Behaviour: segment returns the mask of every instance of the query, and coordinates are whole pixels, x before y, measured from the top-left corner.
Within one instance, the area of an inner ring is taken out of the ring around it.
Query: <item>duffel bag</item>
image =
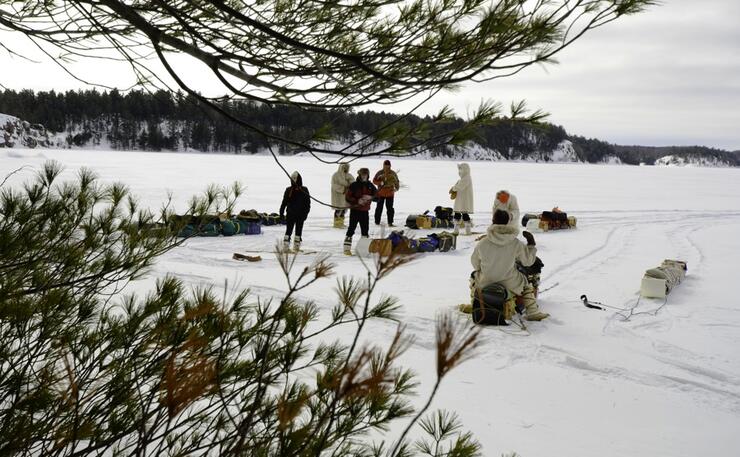
[[[450,221],[453,219],[454,212],[452,207],[436,206],[434,210],[436,218],[445,220]]]
[[[185,238],[194,236],[196,232],[196,226],[192,224],[188,224],[183,227],[180,230],[176,236],[181,237]]]
[[[435,218],[433,216],[421,215],[423,216],[418,216],[416,220],[416,224],[417,228],[422,229],[431,229],[434,225]]]
[[[214,223],[209,223],[201,226],[196,235],[201,236],[211,237],[220,235],[220,224]]]
[[[409,215],[406,220],[405,226],[412,229],[416,229],[418,228],[417,223],[417,218],[420,216],[414,215]]]
[[[506,309],[510,307],[509,292],[505,287],[496,282],[481,289],[476,288],[474,292],[472,311],[471,315],[474,323],[481,325],[490,325],[505,326],[509,324],[505,321],[508,316],[510,319],[514,312]]]
[[[222,235],[227,236],[232,236],[239,233],[240,228],[239,223],[235,221],[230,219],[225,220],[221,221],[221,231]]]
[[[232,218],[232,222],[237,225],[237,233],[240,234],[246,234],[247,232],[247,221],[242,219],[234,218]]]
[[[243,223],[245,227],[243,233],[247,235],[254,235],[261,234],[261,226],[260,222],[248,221],[244,221]]]
[[[420,238],[419,241],[419,249],[418,247],[419,252],[432,252],[438,249],[439,245],[439,239],[435,236],[429,236],[431,237]]]

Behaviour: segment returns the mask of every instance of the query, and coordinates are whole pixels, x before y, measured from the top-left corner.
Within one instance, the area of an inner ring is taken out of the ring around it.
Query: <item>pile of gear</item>
[[[252,235],[262,234],[262,223],[260,217],[249,214],[245,214],[244,210],[240,214],[235,216],[226,214],[214,215],[208,215],[200,217],[188,215],[172,215],[169,220],[171,228],[177,231],[177,236],[186,238],[197,236],[205,237],[226,236],[231,236],[239,234]]]
[[[454,217],[454,212],[452,208],[448,207],[437,206],[434,210],[435,216],[430,215],[429,209],[421,214],[412,214],[407,217],[405,226],[412,229],[424,229],[447,228],[454,228],[455,224],[453,217]]]
[[[528,213],[524,215],[521,222],[526,229],[531,232],[545,232],[551,230],[556,230],[576,228],[577,220],[575,217],[566,215],[568,214],[556,207],[549,211],[544,211],[539,214]]]
[[[439,252],[446,252],[456,249],[456,241],[457,237],[453,234],[445,231],[438,233],[432,233],[427,236],[419,238],[411,238],[406,236],[403,231],[393,231],[387,238],[391,243],[393,251],[399,254],[408,254],[439,251]]]
[[[253,209],[248,210],[242,210],[237,217],[244,219],[248,219],[252,221],[258,220],[264,226],[285,225],[286,221],[284,216],[281,217],[278,213],[271,213],[259,212]]]

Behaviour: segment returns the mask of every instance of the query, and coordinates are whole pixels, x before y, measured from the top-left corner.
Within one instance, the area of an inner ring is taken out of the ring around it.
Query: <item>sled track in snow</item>
[[[682,223],[677,226],[675,230],[669,230],[668,235],[676,235],[679,231],[688,229],[684,235],[672,238],[689,247],[696,254],[690,265],[695,265],[697,270],[703,261],[704,257],[698,246],[690,239],[690,235],[696,231],[702,229],[704,225],[696,225],[707,220],[715,221],[719,215],[725,220],[729,219],[734,221],[740,218],[740,212],[703,212],[687,215],[679,211],[648,211],[644,212],[629,212],[635,216],[623,219],[621,224],[615,224],[613,219],[608,219],[604,222],[592,222],[585,218],[584,223],[576,230],[585,230],[593,226],[613,225],[602,244],[585,253],[567,261],[568,262],[555,268],[544,278],[542,282],[560,282],[556,279],[568,272],[586,268],[584,264],[588,263],[589,259],[602,254],[610,249],[614,249],[613,242],[617,233],[627,228],[631,229],[625,242],[626,244],[641,225],[648,223],[652,226],[659,225]],[[611,255],[588,267],[594,268],[603,265],[615,256]],[[656,214],[660,214],[660,218],[645,222],[644,214]],[[690,258],[688,254],[684,257]]]
[[[740,381],[737,377],[724,373],[699,367],[685,362],[663,357],[646,354],[641,354],[657,362],[655,369],[649,371],[630,369],[623,367],[605,365],[601,363],[586,359],[577,354],[559,347],[544,344],[538,345],[536,356],[538,360],[561,366],[567,369],[575,369],[587,376],[595,376],[608,380],[616,378],[657,388],[665,388],[682,392],[687,391],[718,408],[725,409],[735,412],[740,412]],[[703,363],[700,359],[696,363]],[[669,375],[666,371],[673,371]]]

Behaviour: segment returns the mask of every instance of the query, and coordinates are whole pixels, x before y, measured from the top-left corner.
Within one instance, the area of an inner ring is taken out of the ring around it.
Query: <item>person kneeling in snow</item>
[[[369,237],[369,212],[372,200],[377,191],[376,187],[369,181],[369,170],[366,168],[361,168],[358,172],[357,180],[349,186],[345,196],[346,201],[350,207],[350,219],[348,228],[344,242],[344,254],[351,255],[352,238],[359,223],[361,231],[361,236],[366,238]]]
[[[517,270],[516,265],[517,259],[523,266],[531,266],[536,260],[536,250],[534,236],[526,230],[522,235],[528,240],[526,245],[517,239],[518,228],[510,226],[508,213],[502,210],[496,210],[493,217],[493,225],[489,226],[486,236],[478,242],[471,257],[471,262],[475,270],[474,275],[476,284],[482,287],[495,283],[499,283],[522,299],[526,312],[526,319],[532,321],[539,321],[547,318],[549,314],[540,312],[534,294],[534,289],[524,274]]]

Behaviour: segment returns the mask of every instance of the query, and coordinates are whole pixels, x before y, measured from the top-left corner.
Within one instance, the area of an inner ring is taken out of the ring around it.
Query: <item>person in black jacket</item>
[[[290,240],[295,227],[295,235],[293,247],[293,252],[299,252],[302,239],[302,232],[304,223],[308,216],[311,202],[309,190],[302,185],[302,176],[295,170],[291,175],[291,186],[287,187],[285,190],[279,212],[281,219],[286,213],[286,230],[283,242],[283,248],[287,251],[290,247]]]

